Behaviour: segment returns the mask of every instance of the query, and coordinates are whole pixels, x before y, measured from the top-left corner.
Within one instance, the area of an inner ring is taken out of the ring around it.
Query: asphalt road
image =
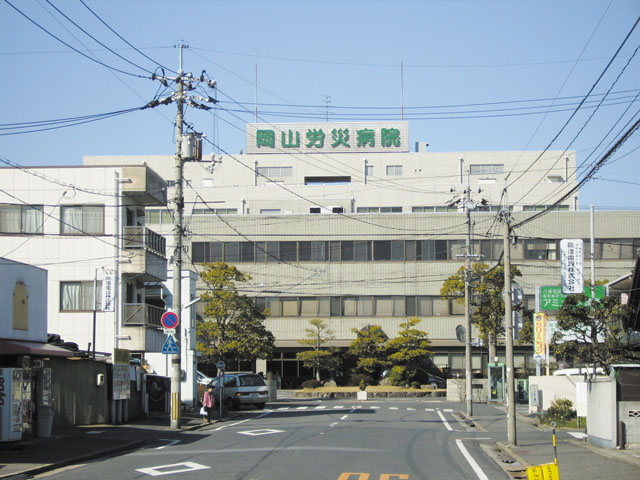
[[[268,405],[264,411],[243,410],[239,416],[177,437],[169,432],[159,435],[156,442],[134,452],[45,474],[48,479],[70,480],[94,478],[128,480],[159,476],[165,478],[231,480],[356,480],[505,479],[509,478],[483,450],[480,444],[495,445],[490,433],[470,431],[452,415],[460,405],[431,400],[384,399],[364,403],[351,400],[300,400]]]

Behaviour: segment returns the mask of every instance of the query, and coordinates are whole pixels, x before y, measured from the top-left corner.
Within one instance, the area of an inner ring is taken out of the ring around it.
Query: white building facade
[[[160,326],[160,316],[164,310],[160,300],[147,295],[149,284],[159,284],[168,277],[165,239],[145,226],[145,207],[166,205],[166,183],[147,166],[138,166],[22,168],[0,168],[0,251],[7,258],[46,269],[48,273],[46,304],[47,324],[43,332],[59,335],[65,342],[77,344],[79,350],[111,355],[116,348],[129,350],[142,359],[145,351],[160,351],[164,338]]]
[[[216,162],[187,162],[185,168],[186,268],[201,272],[203,262],[227,261],[253,277],[243,289],[271,313],[266,326],[276,337],[277,354],[264,364],[236,367],[279,372],[283,379],[297,379],[309,374],[294,357],[311,319],[322,318],[335,335],[334,347],[347,347],[355,337],[352,329],[376,323],[392,338],[408,317],[419,317],[432,342],[435,363],[453,374],[464,371],[464,345],[456,340],[455,328],[464,322],[463,306],[440,298],[442,283],[463,265],[467,235],[465,201],[467,189],[474,204],[471,211],[473,253],[492,265],[501,261],[503,245],[502,226],[495,215],[502,207],[512,211],[514,225],[555,202],[575,187],[576,152],[428,152],[422,142],[417,152],[410,152],[406,122],[377,122],[368,124],[248,125],[246,154],[216,156]],[[589,255],[589,212],[578,211],[578,196],[569,194],[548,213],[514,231],[519,240],[512,247],[512,259],[522,272],[521,282],[529,309],[534,309],[537,287],[560,283],[559,241],[564,238],[586,239],[585,255]],[[640,245],[640,212],[595,212],[597,280],[617,278],[632,269],[633,253]],[[137,156],[133,157],[85,157],[84,165],[148,165],[172,186],[175,175],[173,156]],[[167,208],[146,207],[146,223],[172,243],[173,217]],[[532,368],[532,346],[516,347],[516,368]],[[488,361],[486,346],[474,346],[473,369],[476,374],[484,370]],[[206,287],[198,281],[198,294]]]

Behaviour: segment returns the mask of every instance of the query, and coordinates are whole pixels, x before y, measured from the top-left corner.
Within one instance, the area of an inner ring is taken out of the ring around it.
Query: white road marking
[[[425,411],[429,411],[432,412],[436,410],[432,408],[431,408],[425,408]]]
[[[245,419],[245,420],[240,421],[232,424],[224,425],[215,429],[215,431],[218,431],[228,427],[232,427],[249,421],[249,419]]]
[[[326,406],[318,406],[314,408],[317,410],[321,410],[326,409]]]
[[[339,423],[340,422],[334,422],[330,424],[330,427],[333,427]]]
[[[304,410],[308,409],[308,406],[299,406],[301,407],[297,407],[296,410]]]
[[[372,406],[368,408],[375,409],[380,409],[380,406]]]
[[[238,434],[240,434],[252,436],[259,436],[272,434],[277,433],[282,433],[285,431],[273,429],[262,429],[258,430],[246,431],[238,432]]]
[[[190,462],[183,462],[185,463],[180,463],[140,469],[136,469],[136,471],[152,476],[158,476],[183,472],[200,470],[212,468],[211,467],[202,465],[196,463]]]
[[[407,411],[414,411],[417,409],[409,407],[408,406]]]
[[[439,411],[437,411],[437,413],[443,423],[448,431],[453,431],[452,427],[449,424],[443,414]]]
[[[587,437],[587,436],[585,433],[581,432],[566,432],[570,435],[571,435],[576,438],[581,440]]]
[[[389,407],[389,410],[398,410],[398,407]]]
[[[162,439],[159,440],[161,441],[165,441],[169,442],[168,444],[155,448],[158,450],[163,449],[167,447],[175,445],[175,444],[180,443],[180,440]]]
[[[104,433],[106,431],[93,430],[91,431],[87,431],[86,434],[95,435]]]
[[[451,409],[443,409],[444,412],[453,412],[453,410]]]
[[[332,408],[337,409],[342,409],[345,407],[341,406],[335,406]]]
[[[282,407],[278,409],[280,411],[284,411],[289,410],[289,407]]]
[[[348,416],[349,415],[344,415],[339,419],[341,420],[345,420]]]
[[[353,413],[357,410],[356,409],[355,407],[352,407],[349,413]]]
[[[464,445],[463,446],[462,440],[458,439],[457,438],[456,443],[461,452],[475,473],[479,480],[489,480],[489,479],[469,453]]]

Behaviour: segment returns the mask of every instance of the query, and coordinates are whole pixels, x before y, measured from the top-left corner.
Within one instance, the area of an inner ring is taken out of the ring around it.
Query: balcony
[[[149,282],[158,281],[165,281],[167,277],[166,242],[164,237],[145,227],[139,226],[128,226],[124,228],[124,247],[126,260],[121,264],[122,272],[126,274],[134,274],[138,275],[140,280]]]
[[[124,311],[123,326],[140,326],[162,328],[161,319],[165,309],[153,305],[140,303],[128,303],[124,305]]]
[[[145,227],[137,226],[126,226],[124,234],[124,248],[127,249],[131,248],[136,249],[146,249],[166,259],[166,239],[162,236]]]
[[[167,184],[160,176],[147,166],[139,165],[122,166],[122,174],[128,181],[122,184],[122,193],[128,200],[132,200],[139,205],[166,205],[166,190]]]

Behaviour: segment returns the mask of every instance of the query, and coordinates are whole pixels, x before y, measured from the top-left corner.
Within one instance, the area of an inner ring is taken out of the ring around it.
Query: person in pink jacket
[[[211,420],[211,414],[213,410],[214,401],[213,394],[213,385],[209,385],[204,393],[202,401],[203,406],[207,414],[203,416],[204,423],[209,423]]]

